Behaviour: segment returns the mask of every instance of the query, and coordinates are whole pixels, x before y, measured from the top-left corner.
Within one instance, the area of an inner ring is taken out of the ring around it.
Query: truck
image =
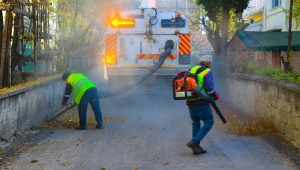
[[[114,13],[109,20],[109,24],[105,33],[105,50],[103,58],[108,79],[108,86],[110,91],[118,87],[136,80],[137,79],[144,76],[143,82],[133,88],[132,91],[137,92],[163,93],[172,91],[172,79],[177,72],[188,70],[191,66],[191,48],[189,27],[187,17],[176,10],[172,11],[158,9],[154,7],[142,7],[137,9],[124,11],[119,11]],[[149,70],[157,65],[159,60],[167,50],[170,50],[170,54],[167,54],[161,66],[152,73],[149,74]]]
[[[178,72],[187,71],[191,66],[191,55],[190,32],[187,17],[176,10],[173,11],[156,9],[154,6],[145,6],[137,9],[115,12],[111,17],[105,33],[105,49],[103,58],[104,64],[104,71],[108,80],[108,89],[103,91],[98,92],[99,98],[106,98],[126,92],[132,93],[146,93],[171,94],[173,87],[173,78]],[[52,113],[47,116],[47,121],[52,121],[76,105],[72,102]],[[152,4],[153,0],[145,0],[148,4]]]

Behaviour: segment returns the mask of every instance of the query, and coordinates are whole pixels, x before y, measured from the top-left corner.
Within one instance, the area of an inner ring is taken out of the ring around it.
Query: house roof
[[[245,31],[240,31],[239,29],[229,43],[237,36],[241,39],[241,40],[247,47],[252,48],[257,51],[285,51],[287,50],[287,46],[288,40],[287,41],[288,32],[265,32]],[[293,31],[292,34],[291,50],[296,51],[300,50],[300,31]]]

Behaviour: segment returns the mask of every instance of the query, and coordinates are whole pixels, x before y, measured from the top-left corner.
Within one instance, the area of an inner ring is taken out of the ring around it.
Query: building
[[[238,71],[242,71],[239,69],[243,69],[246,63],[252,62],[260,64],[262,66],[270,66],[279,68],[283,71],[284,68],[282,63],[282,59],[287,60],[287,32],[270,32],[248,31],[237,31],[235,35],[228,44],[227,48],[228,58],[232,60],[231,66],[231,70]],[[295,73],[300,74],[300,31],[294,31],[293,34],[294,38],[293,38],[291,43],[292,57],[290,63],[292,68],[292,72]]]
[[[260,31],[267,32],[265,31],[276,32],[287,32],[288,30],[288,14],[285,10],[289,10],[290,2],[290,0],[250,0],[248,7],[248,9],[244,10],[243,15],[243,19],[252,21],[251,22],[251,24],[244,30],[247,31]],[[292,31],[299,31],[300,27],[298,27],[297,29],[295,20],[293,20],[292,25]],[[300,0],[295,1],[300,2]]]

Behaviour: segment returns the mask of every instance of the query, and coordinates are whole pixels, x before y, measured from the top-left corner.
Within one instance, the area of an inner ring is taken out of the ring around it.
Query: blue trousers
[[[189,110],[190,112],[190,116],[192,120],[192,142],[198,145],[200,145],[201,140],[202,140],[211,129],[214,123],[214,118],[209,104],[205,105],[188,105]],[[204,123],[204,124],[201,128],[201,119]]]
[[[81,126],[86,126],[86,116],[88,104],[89,102],[91,106],[95,116],[95,118],[98,124],[101,124],[102,122],[102,115],[100,107],[99,99],[98,94],[98,92],[96,88],[92,88],[87,90],[82,97],[78,106],[78,110],[79,116],[80,121],[79,122]]]

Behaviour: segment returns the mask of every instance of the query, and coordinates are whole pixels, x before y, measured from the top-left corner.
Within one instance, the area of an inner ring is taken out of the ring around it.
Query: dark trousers
[[[190,112],[190,116],[193,122],[192,123],[192,142],[197,144],[199,146],[201,141],[211,129],[214,123],[214,120],[212,112],[209,104],[206,105],[200,105],[202,106],[188,105],[188,107]],[[201,124],[201,119],[204,123],[204,125],[202,127]]]
[[[87,90],[82,97],[80,102],[78,106],[78,110],[79,116],[80,121],[79,122],[81,126],[86,126],[86,116],[88,104],[89,102],[91,106],[95,116],[95,118],[98,124],[101,124],[102,122],[102,115],[100,107],[99,99],[98,94],[98,92],[96,88],[92,88]]]

